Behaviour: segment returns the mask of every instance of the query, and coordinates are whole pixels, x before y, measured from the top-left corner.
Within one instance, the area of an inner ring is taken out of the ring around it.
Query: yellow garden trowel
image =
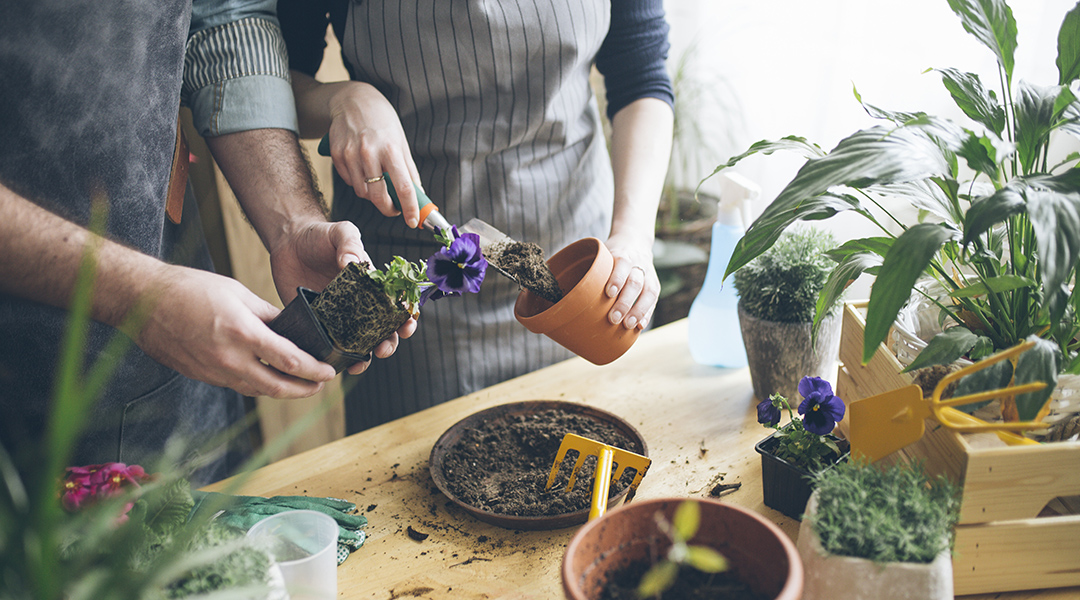
[[[1037,391],[1046,387],[1046,382],[1034,382],[941,400],[941,393],[954,381],[1004,360],[1008,360],[1031,348],[1035,342],[1024,342],[947,375],[937,383],[930,399],[923,399],[921,388],[915,384],[852,402],[849,407],[849,439],[852,455],[860,454],[874,462],[920,439],[925,434],[925,419],[933,418],[946,428],[966,432],[994,432],[1009,445],[1034,444],[1038,443],[1014,432],[1047,428],[1048,424],[1040,422],[988,422],[951,407],[987,400]]]
[[[610,484],[613,480],[621,478],[626,468],[633,468],[637,472],[629,487],[628,501],[641,482],[651,463],[651,459],[633,452],[615,447],[568,432],[564,437],[555,458],[545,489],[549,490],[553,485],[568,450],[577,450],[579,454],[571,472],[566,489],[567,492],[573,489],[578,471],[588,455],[598,456],[594,478],[589,520],[595,519],[606,512]],[[618,466],[617,471],[612,473],[613,463]]]

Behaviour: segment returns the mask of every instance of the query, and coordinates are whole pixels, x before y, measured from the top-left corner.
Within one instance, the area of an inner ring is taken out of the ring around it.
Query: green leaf
[[[752,225],[736,246],[725,273],[725,278],[770,247],[784,229],[796,220],[817,217],[827,213],[856,208],[849,199],[824,194],[830,187],[841,185],[860,187],[909,181],[951,173],[950,164],[940,143],[959,143],[959,134],[938,122],[930,126],[904,127],[892,130],[878,126],[859,131],[843,140],[826,156],[808,161]]]
[[[804,138],[797,136],[786,136],[778,140],[773,141],[767,140],[761,140],[753,144],[744,152],[731,158],[726,162],[716,167],[712,173],[707,176],[700,182],[695,190],[696,195],[702,184],[709,179],[724,169],[732,167],[745,158],[757,154],[770,155],[780,150],[793,151],[807,158],[811,158],[824,156],[824,151],[816,144],[809,142]]]
[[[995,92],[985,88],[977,74],[962,72],[952,68],[936,69],[942,76],[944,85],[950,93],[957,105],[968,117],[985,126],[1000,137],[1004,130],[1006,122],[1005,109],[998,102]]]
[[[883,186],[874,189],[891,198],[909,200],[915,208],[932,213],[953,224],[960,224],[963,220],[963,212],[956,201],[957,185],[954,180],[944,180],[932,178],[928,179]],[[950,191],[946,191],[946,186]]]
[[[676,579],[679,568],[677,564],[666,560],[662,560],[651,567],[642,578],[637,589],[638,598],[645,599],[657,596],[672,586]]]
[[[838,262],[841,262],[852,255],[872,253],[881,257],[885,256],[891,247],[894,240],[893,238],[878,236],[880,237],[874,237],[850,240],[831,250],[826,253],[828,257]]]
[[[965,327],[955,326],[937,334],[929,341],[927,345],[903,372],[908,372],[929,366],[950,364],[968,352],[976,342],[978,337]]]
[[[926,116],[923,112],[913,113],[894,111],[889,111],[864,102],[855,85],[853,85],[852,90],[856,99],[871,118],[888,120],[893,122],[898,125],[902,125],[911,121]]]
[[[1058,37],[1058,55],[1055,63],[1059,72],[1059,85],[1067,85],[1080,76],[1080,5],[1078,5],[1068,12],[1063,20]]]
[[[728,562],[724,556],[714,549],[710,547],[697,545],[688,546],[688,551],[686,562],[691,566],[700,571],[707,573],[717,573],[725,571],[729,568]]]
[[[968,298],[980,296],[990,293],[998,294],[1017,289],[1028,287],[1036,287],[1038,283],[1028,278],[1016,275],[1003,275],[985,279],[959,289],[948,292],[949,296],[955,298]]]
[[[867,363],[885,338],[899,311],[908,301],[915,282],[926,270],[931,261],[944,242],[955,237],[958,232],[943,225],[923,223],[911,227],[897,238],[884,261],[871,291],[867,312],[867,320],[864,337],[863,364]]]
[[[674,516],[673,527],[678,541],[686,542],[692,539],[699,527],[700,523],[700,508],[697,502],[688,500],[680,503],[676,509]]]
[[[1065,309],[1060,292],[1067,289],[1067,283],[1071,272],[1075,269],[1080,258],[1080,193],[1062,193],[1041,188],[1030,188],[1026,194],[1028,216],[1035,234],[1040,277],[1044,289],[1052,302],[1050,307],[1052,322],[1060,319]]]
[[[145,495],[146,511],[145,523],[156,535],[167,536],[179,530],[186,522],[194,503],[189,482],[184,479],[178,479],[163,486],[153,489]]]
[[[965,158],[968,165],[974,172],[987,174],[993,180],[998,179],[999,165],[992,154],[996,154],[996,149],[989,139],[971,133],[964,141],[958,153],[961,157]]]
[[[1055,105],[1061,88],[1057,86],[1038,86],[1021,81],[1019,88],[1019,96],[1014,103],[1014,108],[1016,123],[1016,133],[1017,153],[1026,174],[1035,169],[1037,161],[1042,155],[1044,147],[1049,141],[1049,133],[1053,129],[1057,116]]]
[[[996,55],[999,63],[1005,72],[1007,84],[1011,82],[1014,65],[1014,57],[1016,46],[1017,26],[1011,10],[1003,0],[948,0],[949,6],[960,17],[965,30],[973,35]]]
[[[1036,343],[1034,347],[1024,352],[1018,357],[1015,374],[1015,384],[1019,385],[1037,381],[1047,382],[1047,387],[1040,391],[1017,395],[1015,400],[1019,418],[1024,421],[1034,420],[1042,408],[1049,399],[1057,382],[1057,376],[1060,370],[1061,354],[1057,345],[1050,341],[1035,336],[1031,336],[1027,339]]]
[[[975,344],[968,353],[969,358],[974,361],[980,360],[994,353],[994,346],[993,342],[989,337],[983,336],[979,336]]]
[[[1022,213],[1026,207],[1023,192],[1028,187],[1023,179],[1017,179],[1010,182],[989,196],[981,199],[974,199],[965,217],[964,235],[962,241],[965,246],[972,243],[977,237],[990,229],[996,224],[1004,221],[1014,215]]]
[[[877,253],[869,252],[847,254],[834,269],[833,269],[819,295],[815,309],[815,313],[812,330],[815,334],[821,322],[832,310],[848,285],[869,268],[879,266],[882,262],[882,258]]]

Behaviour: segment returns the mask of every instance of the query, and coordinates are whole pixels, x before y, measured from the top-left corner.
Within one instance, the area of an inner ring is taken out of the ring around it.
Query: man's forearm
[[[268,250],[272,251],[292,232],[307,224],[327,221],[326,208],[315,187],[310,169],[302,153],[296,134],[285,129],[257,129],[208,138],[207,143],[248,218]]]
[[[118,327],[138,300],[150,289],[157,273],[165,264],[151,257],[95,235],[86,229],[33,203],[0,184],[0,269],[0,292],[62,308],[69,305],[78,275],[79,267],[91,242],[97,245],[95,252],[98,265],[95,274],[95,291],[91,317],[97,320]]]

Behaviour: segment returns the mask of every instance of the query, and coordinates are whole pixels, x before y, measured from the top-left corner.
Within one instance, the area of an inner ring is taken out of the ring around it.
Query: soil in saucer
[[[640,453],[642,449],[613,426],[589,417],[558,410],[547,410],[525,415],[515,415],[487,421],[468,431],[454,444],[448,448],[443,465],[443,473],[449,491],[462,502],[475,508],[503,515],[528,517],[561,515],[586,509],[590,506],[592,481],[596,460],[594,456],[587,457],[570,492],[566,491],[569,475],[578,454],[574,451],[568,452],[555,483],[549,491],[545,491],[546,482],[564,434],[572,433],[610,445]],[[617,494],[630,484],[635,472],[627,468],[621,479],[611,485],[609,496]]]
[[[659,596],[659,600],[768,600],[752,591],[747,585],[737,579],[732,572],[724,572],[715,574],[705,573],[689,567],[681,567],[674,585]],[[599,600],[640,600],[636,590],[642,578],[651,566],[650,561],[638,561],[612,573],[600,593]]]
[[[367,354],[378,344],[405,323],[411,315],[403,306],[387,295],[381,284],[367,275],[371,266],[367,263],[349,263],[311,303],[312,310],[333,341],[346,351],[358,354]]]
[[[506,273],[521,286],[530,290],[546,300],[556,304],[564,295],[556,279],[546,264],[543,250],[536,244],[530,242],[500,241],[492,244],[483,250],[485,258],[498,269]]]

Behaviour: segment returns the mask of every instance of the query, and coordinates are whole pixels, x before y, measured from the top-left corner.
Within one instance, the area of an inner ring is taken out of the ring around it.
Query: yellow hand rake
[[[1046,423],[1028,421],[1020,422],[986,422],[952,407],[996,398],[1038,391],[1046,387],[1046,382],[1034,382],[941,400],[941,394],[952,382],[1004,360],[1011,359],[1032,347],[1035,342],[1024,342],[947,375],[938,382],[930,399],[923,399],[920,386],[912,385],[852,402],[849,407],[849,433],[852,455],[861,454],[872,463],[920,439],[925,432],[925,419],[932,417],[948,429],[965,432],[994,432],[1009,445],[1032,444],[1036,442],[1014,432],[1047,428]]]
[[[589,521],[606,512],[610,483],[614,480],[621,478],[627,467],[637,471],[630,485],[626,501],[629,501],[651,464],[651,459],[633,452],[615,447],[571,433],[566,433],[558,450],[545,489],[549,490],[553,485],[568,450],[578,450],[578,457],[571,471],[567,485],[566,491],[572,490],[579,470],[588,456],[593,455],[597,457],[592,493]],[[617,470],[612,474],[613,464],[617,465]]]

